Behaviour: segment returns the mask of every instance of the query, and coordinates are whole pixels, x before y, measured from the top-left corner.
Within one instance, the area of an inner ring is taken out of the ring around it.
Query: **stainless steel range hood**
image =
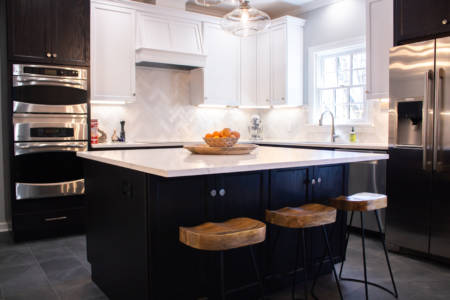
[[[146,66],[181,69],[193,69],[205,67],[207,57],[203,49],[202,28],[201,22],[196,20],[188,13],[183,10],[183,0],[156,0],[157,11],[155,13],[143,12],[137,14],[136,64],[139,66]]]

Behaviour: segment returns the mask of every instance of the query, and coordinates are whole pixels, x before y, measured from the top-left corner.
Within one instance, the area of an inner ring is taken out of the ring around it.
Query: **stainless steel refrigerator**
[[[390,50],[390,98],[389,121],[389,152],[390,156],[387,169],[387,191],[389,198],[386,220],[386,236],[389,247],[393,250],[418,252],[440,258],[450,259],[450,38],[438,39],[395,47]]]

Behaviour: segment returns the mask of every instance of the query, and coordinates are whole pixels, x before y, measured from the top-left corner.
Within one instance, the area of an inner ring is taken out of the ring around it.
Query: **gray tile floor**
[[[0,300],[36,299],[41,300],[67,299],[76,300],[103,300],[108,299],[90,279],[90,266],[86,259],[86,245],[84,236],[78,236],[18,244],[12,244],[7,234],[0,234]],[[390,254],[395,277],[400,295],[399,299],[417,300],[444,299],[450,299],[450,268],[439,264],[410,258],[394,254]],[[386,286],[391,287],[381,245],[378,241],[368,239],[367,244],[368,266],[369,279]],[[348,259],[344,268],[344,276],[362,277],[361,243],[358,236],[352,236],[349,246]],[[328,300],[339,299],[334,281],[331,275],[321,277],[316,288],[316,293],[319,298]],[[341,282],[343,293],[345,299],[364,299],[364,288],[361,284],[348,282]],[[378,289],[369,287],[370,299],[394,299],[392,296]],[[290,299],[290,289],[267,296],[271,300],[284,300]],[[298,296],[302,295],[303,288],[300,284],[297,288]]]

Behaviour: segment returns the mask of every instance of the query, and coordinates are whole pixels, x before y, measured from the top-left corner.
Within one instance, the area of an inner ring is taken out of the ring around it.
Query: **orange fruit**
[[[231,134],[235,136],[236,138],[240,138],[240,133],[236,131],[232,131]]]
[[[236,138],[236,137],[233,133],[232,135],[231,133],[230,138]]]
[[[229,137],[231,135],[231,131],[232,132],[230,128],[224,128],[222,131],[222,136],[227,137]]]
[[[212,138],[216,139],[221,138],[219,136],[215,136]]]
[[[205,135],[205,138],[211,138],[214,136],[212,134],[208,133]]]
[[[220,137],[221,135],[218,131],[214,131],[212,135],[214,136],[212,137]]]

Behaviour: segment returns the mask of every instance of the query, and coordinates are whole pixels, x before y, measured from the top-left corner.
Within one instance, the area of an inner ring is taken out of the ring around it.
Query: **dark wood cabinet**
[[[435,0],[431,1],[415,0],[394,0],[394,36],[395,44],[397,45],[440,37],[450,35],[450,1],[446,0]]]
[[[85,0],[7,0],[8,14],[8,58],[13,61],[21,61],[31,63],[39,63],[88,66],[89,62],[90,0]]]
[[[50,29],[51,27],[51,4],[52,0],[7,0],[8,14],[8,55],[11,60],[21,60],[33,62],[42,63],[51,61]]]

